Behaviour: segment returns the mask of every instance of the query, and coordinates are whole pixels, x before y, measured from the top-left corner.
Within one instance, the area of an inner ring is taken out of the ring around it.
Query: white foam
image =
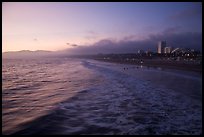
[[[135,76],[127,75],[129,73],[122,72],[123,65],[119,65],[115,64],[111,65],[108,63],[104,63],[93,61],[85,61],[84,64],[87,67],[98,73],[106,80],[103,84],[99,85],[94,89],[97,94],[94,94],[94,97],[91,102],[87,103],[84,99],[81,105],[90,103],[95,104],[101,102],[108,105],[108,107],[96,106],[101,108],[97,111],[102,113],[97,115],[93,117],[86,118],[87,123],[99,125],[104,126],[110,126],[118,129],[122,131],[117,134],[201,134],[202,130],[202,102],[175,90],[169,88],[162,85],[158,85],[152,84],[144,79]],[[182,77],[183,79],[202,80],[198,78],[194,78],[190,76],[181,75],[176,73],[156,71],[154,70],[137,70],[141,73],[145,73],[147,71],[151,71],[155,73],[161,73],[167,75],[178,77]],[[105,113],[110,114],[110,117],[117,119],[113,123],[99,122],[95,122],[94,119],[97,118],[103,120]],[[129,69],[134,66],[128,65]],[[105,108],[106,112],[102,112]]]

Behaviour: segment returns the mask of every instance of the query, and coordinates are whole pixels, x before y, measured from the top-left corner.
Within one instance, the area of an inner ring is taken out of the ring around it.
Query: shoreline
[[[95,60],[105,62],[121,64],[125,64],[143,66],[149,67],[166,69],[177,70],[187,71],[194,72],[202,74],[202,65],[190,64],[184,64],[179,62],[178,64],[178,62],[174,62],[159,60],[160,61],[156,60],[157,61],[153,60],[144,60],[146,59],[142,60],[145,62],[142,63],[130,61],[113,60],[109,60],[97,59],[93,59]]]

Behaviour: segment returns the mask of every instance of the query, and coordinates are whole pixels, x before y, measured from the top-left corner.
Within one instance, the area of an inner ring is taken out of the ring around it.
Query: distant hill
[[[50,56],[54,53],[51,51],[37,50],[38,51],[23,50],[21,51],[13,51],[5,52],[2,54],[2,58],[14,59],[17,58],[34,58],[43,57]]]

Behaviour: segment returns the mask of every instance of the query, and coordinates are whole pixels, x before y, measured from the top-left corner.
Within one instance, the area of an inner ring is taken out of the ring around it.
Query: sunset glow
[[[2,135],[8,135],[202,135],[202,46],[202,2],[102,2],[5,2],[2,5],[2,29],[2,114]]]
[[[201,18],[202,14],[202,10],[201,3],[143,3],[139,2],[133,3],[69,3],[20,3],[3,3],[3,26],[2,24],[3,32],[3,52],[7,51],[30,50],[60,50],[72,47],[66,44],[67,43],[83,45],[88,45],[103,39],[109,38],[117,40],[129,37],[138,40],[146,38],[150,35],[160,33],[171,28],[177,28],[176,31],[181,32],[201,32],[202,24]]]

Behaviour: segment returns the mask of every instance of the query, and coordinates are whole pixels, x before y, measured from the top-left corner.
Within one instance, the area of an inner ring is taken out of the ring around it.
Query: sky
[[[75,2],[48,2],[50,3],[42,2],[4,2],[2,5],[2,52],[10,51],[29,50],[48,50],[53,51],[83,47],[97,46],[98,44],[108,46],[107,44],[118,45],[122,46],[122,49],[131,48],[126,43],[132,43],[131,47],[139,45],[138,48],[142,48],[143,45],[148,44],[147,48],[153,49],[156,43],[160,40],[165,40],[172,46],[184,46],[200,49],[202,48],[202,2],[121,2]]]

